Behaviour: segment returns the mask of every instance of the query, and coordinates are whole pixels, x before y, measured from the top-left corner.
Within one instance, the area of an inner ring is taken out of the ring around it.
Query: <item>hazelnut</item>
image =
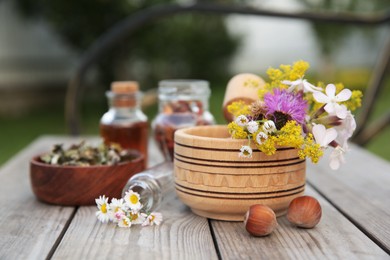
[[[271,233],[277,226],[276,216],[273,210],[267,206],[258,204],[251,206],[247,212],[245,216],[244,222],[246,230],[253,236],[265,236]]]
[[[287,219],[293,224],[299,227],[306,228],[312,228],[318,224],[321,218],[322,212],[321,206],[318,201],[314,198],[310,196],[302,196],[292,200],[289,206],[287,214]]]

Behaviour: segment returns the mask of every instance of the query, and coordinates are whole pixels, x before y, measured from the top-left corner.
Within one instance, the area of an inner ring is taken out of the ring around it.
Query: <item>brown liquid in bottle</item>
[[[148,125],[146,116],[139,109],[140,96],[138,83],[134,81],[119,81],[111,83],[111,91],[106,94],[109,100],[110,110],[103,115],[100,122],[100,134],[103,139],[105,144],[116,143],[125,149],[135,149],[145,156],[145,167],[147,164]]]
[[[141,152],[145,157],[145,165],[148,161],[147,155],[148,137],[148,122],[138,122],[125,125],[112,125],[100,124],[100,134],[104,140],[105,144],[111,143],[115,143],[120,144],[122,148],[127,149],[135,149]]]

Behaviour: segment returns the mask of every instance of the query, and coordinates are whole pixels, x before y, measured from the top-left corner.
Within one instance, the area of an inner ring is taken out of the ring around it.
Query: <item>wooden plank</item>
[[[90,143],[100,143],[99,138],[83,137],[79,138],[58,136],[45,136],[36,140],[3,166],[0,170],[0,206],[3,210],[0,211],[0,259],[42,259],[51,254],[51,249],[55,248],[62,236],[75,212],[75,207],[63,207],[42,203],[37,200],[31,190],[29,175],[29,161],[34,156],[50,150],[54,144],[63,143],[66,145],[86,140]]]
[[[47,256],[66,226],[68,221],[74,212],[74,207],[66,207],[54,206],[42,203],[37,200],[33,194],[30,186],[29,173],[29,160],[35,155],[48,151],[54,142],[61,141],[69,141],[69,139],[62,139],[55,137],[45,137],[35,141],[25,149],[18,154],[0,169],[0,209],[0,249],[0,259],[42,259]]]
[[[302,229],[292,226],[287,220],[285,216],[277,218],[279,225],[276,230],[270,235],[266,237],[254,237],[246,232],[243,222],[233,222],[211,221],[220,254],[222,259],[364,259],[388,259],[388,255],[372,241],[367,237],[325,200],[309,186],[306,191],[306,194],[316,197],[319,201],[323,210],[323,214],[321,222],[314,229]]]
[[[177,199],[176,195],[172,192],[166,199],[159,211],[162,212],[164,219],[163,223],[159,226],[142,227],[138,225],[133,226],[129,229],[121,228],[117,227],[113,224],[103,224],[97,221],[95,215],[96,207],[83,207],[78,210],[76,215],[53,257],[53,259],[123,259],[131,258],[132,259],[217,259],[216,251],[214,246],[207,219],[195,215]]]
[[[390,163],[354,145],[346,158],[346,163],[337,171],[330,170],[328,166],[327,157],[318,166],[308,165],[307,176],[307,180],[325,197],[336,207],[383,248],[390,254]]]
[[[120,228],[111,223],[106,225],[98,222],[95,216],[96,207],[81,207],[77,212],[69,228],[52,258],[66,259],[70,258],[79,259],[123,259],[131,257],[133,259],[217,259],[217,255],[213,242],[207,219],[192,214],[188,208],[180,202],[173,191],[165,198],[159,211],[163,214],[164,220],[162,226],[142,227],[139,225],[132,226],[130,229]],[[162,161],[162,157],[153,142],[150,142],[149,151],[149,165],[153,165]]]

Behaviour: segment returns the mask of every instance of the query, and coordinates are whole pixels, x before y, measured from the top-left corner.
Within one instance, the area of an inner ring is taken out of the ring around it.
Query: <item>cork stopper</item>
[[[113,105],[117,107],[135,107],[137,103],[137,99],[139,92],[139,85],[137,81],[116,81],[111,83],[111,92],[114,94]]]
[[[126,94],[135,93],[139,91],[139,85],[137,81],[116,81],[111,83],[111,91],[117,94]]]

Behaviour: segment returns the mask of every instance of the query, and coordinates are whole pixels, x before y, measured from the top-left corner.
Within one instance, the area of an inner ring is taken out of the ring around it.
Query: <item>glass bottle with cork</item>
[[[148,118],[140,109],[142,94],[139,90],[138,82],[134,81],[117,81],[111,83],[111,91],[107,91],[106,95],[108,99],[109,109],[102,117],[100,121],[100,133],[103,139],[106,144],[112,143],[116,143],[125,149],[135,149],[142,153],[145,157],[145,167],[147,163],[148,131]]]

